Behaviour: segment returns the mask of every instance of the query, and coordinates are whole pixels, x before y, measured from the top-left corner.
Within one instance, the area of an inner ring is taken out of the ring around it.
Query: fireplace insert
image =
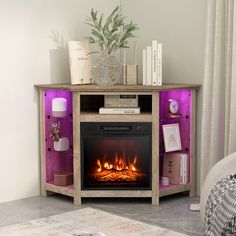
[[[151,130],[152,128],[151,123],[126,123],[108,122],[104,123],[88,122],[83,122],[81,125],[81,166],[82,190],[95,189],[125,190],[132,189],[151,189],[151,159],[152,152],[151,148],[152,138]]]

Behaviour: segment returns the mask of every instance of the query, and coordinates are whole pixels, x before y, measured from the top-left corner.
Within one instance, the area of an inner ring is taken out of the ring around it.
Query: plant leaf
[[[91,42],[89,43],[94,43],[103,51],[110,53],[117,50],[119,48],[128,48],[128,39],[134,37],[135,37],[134,33],[138,28],[136,24],[131,21],[127,24],[125,24],[126,17],[121,14],[121,9],[118,5],[110,14],[104,22],[104,13],[99,16],[98,11],[95,11],[92,7],[91,11],[90,16],[86,18],[86,24],[91,27],[91,32],[92,36],[86,38]]]

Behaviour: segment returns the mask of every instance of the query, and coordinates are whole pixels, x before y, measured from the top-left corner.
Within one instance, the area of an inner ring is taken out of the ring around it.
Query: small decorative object
[[[173,99],[170,99],[168,100],[169,104],[169,112],[173,114],[177,114],[177,113],[179,109],[179,102],[177,100]]]
[[[65,117],[67,114],[67,100],[64,98],[54,98],[52,101],[52,116],[55,117]]]
[[[104,85],[111,85],[115,84],[120,77],[120,64],[115,54],[118,49],[123,48],[128,48],[128,39],[134,37],[134,33],[137,29],[137,25],[132,22],[125,24],[125,17],[121,14],[121,9],[118,5],[107,18],[104,22],[103,19],[103,14],[99,17],[97,11],[91,10],[91,15],[87,19],[87,24],[93,28],[91,30],[92,36],[88,37],[89,41],[97,45],[100,50],[100,55],[99,55],[95,64],[92,69],[92,76],[94,80],[97,84]]]
[[[73,173],[71,172],[67,172],[57,171],[59,172],[54,172],[54,184],[60,186],[68,186],[73,184]]]
[[[51,137],[54,142],[58,142],[60,138],[60,122],[53,122],[55,123],[51,123],[51,127],[52,127],[50,134],[50,139]]]
[[[168,152],[180,150],[182,149],[181,144],[181,140],[180,136],[179,125],[178,123],[173,123],[175,124],[170,124],[162,125],[164,141],[165,149],[166,152]]]
[[[69,51],[70,67],[71,79],[71,83],[74,84],[90,84],[94,81],[92,81],[91,71],[92,63],[90,51],[89,42],[87,41],[69,41],[68,43]]]
[[[138,65],[136,64],[132,65],[126,65],[126,77],[127,85],[137,85],[138,79]]]
[[[67,151],[69,148],[69,139],[66,137],[62,137],[61,139],[60,137],[58,141],[54,141],[54,150],[57,151]]]
[[[137,42],[135,42],[134,51],[134,64],[126,64],[126,57],[125,48],[124,51],[124,55],[123,72],[123,84],[126,85],[136,85],[138,81],[138,73],[137,56]]]
[[[169,186],[169,178],[167,177],[161,177],[161,185],[167,187],[165,186]]]

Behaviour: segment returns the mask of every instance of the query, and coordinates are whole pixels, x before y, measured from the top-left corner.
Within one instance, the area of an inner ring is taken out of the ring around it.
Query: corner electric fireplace
[[[151,123],[118,123],[109,122],[105,123],[95,122],[81,122],[81,164],[82,186],[82,190],[96,189],[123,190],[134,189],[147,190],[151,189],[151,170],[152,140],[151,133],[152,127]]]

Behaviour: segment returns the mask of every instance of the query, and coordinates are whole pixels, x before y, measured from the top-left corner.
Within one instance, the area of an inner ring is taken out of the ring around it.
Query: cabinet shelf
[[[107,115],[97,113],[95,112],[81,112],[80,115],[80,121],[83,122],[96,122],[94,121],[101,122],[152,122],[152,114],[150,113],[143,113],[136,115],[126,115],[120,114],[122,115],[113,114],[115,115],[105,114]]]
[[[176,122],[183,120],[187,120],[191,118],[187,115],[177,115],[179,116],[175,115],[177,116],[173,115],[166,115],[168,116],[160,117],[160,122],[173,121],[178,121]]]
[[[72,124],[73,120],[72,116],[67,115],[66,117],[55,117],[51,115],[46,115],[45,118],[45,120],[48,120],[58,122],[71,122]]]
[[[52,182],[48,182],[50,183],[45,183],[45,187],[47,191],[49,191],[62,194],[68,196],[74,197],[74,185],[64,186],[60,186],[54,185],[54,183]]]
[[[177,193],[188,191],[191,189],[191,184],[189,183],[187,184],[176,185],[170,184],[170,185],[165,187],[165,186],[160,185],[159,189],[160,193],[160,197],[161,197]]]

